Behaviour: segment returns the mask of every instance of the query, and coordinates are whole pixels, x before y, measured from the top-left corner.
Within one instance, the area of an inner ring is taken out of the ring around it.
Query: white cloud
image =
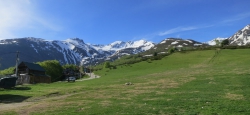
[[[37,17],[33,17],[34,20],[33,21],[37,23],[42,25],[44,27],[50,30],[55,31],[61,31],[62,29],[62,27],[56,24],[52,23],[52,21],[49,20],[53,20],[51,19],[45,18],[47,19]],[[53,21],[53,23],[54,22],[56,21]]]
[[[198,27],[190,26],[192,27],[179,27],[171,29],[168,30],[164,32],[161,32],[157,35],[162,36],[174,33],[185,31],[191,30],[198,29]]]
[[[0,3],[0,38],[10,37],[14,37],[15,36],[12,32],[12,31],[17,29],[25,25],[29,22],[29,17],[30,11],[28,10],[30,2],[26,0],[21,1],[21,0],[12,1],[8,0],[1,0]]]
[[[242,13],[228,19],[223,20],[222,23],[228,23],[241,20],[245,19],[250,17],[250,12],[246,12],[248,13]]]
[[[33,31],[37,31],[41,30],[41,28],[53,31],[60,31],[61,29],[61,27],[54,24],[52,24],[51,20],[45,18],[41,16],[39,16],[39,12],[38,11],[35,7],[37,5],[33,4],[30,0],[0,0],[0,39],[5,39],[19,37],[23,37],[25,36],[20,36],[20,33],[25,30]]]
[[[200,26],[196,26],[182,27],[178,27],[171,29],[167,30],[163,32],[158,33],[158,36],[162,36],[171,34],[180,32],[193,30],[205,28],[213,27],[215,25],[204,25]]]

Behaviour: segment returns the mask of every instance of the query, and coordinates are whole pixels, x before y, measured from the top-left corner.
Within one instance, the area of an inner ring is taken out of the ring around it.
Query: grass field
[[[245,115],[250,114],[250,70],[249,66],[250,58],[250,49],[239,49],[235,50],[224,50],[216,51],[212,50],[185,52],[186,53],[175,53],[160,60],[153,61],[149,62],[145,61],[131,65],[118,66],[117,69],[108,69],[94,72],[102,77],[100,78],[91,80],[72,83],[60,82],[49,84],[45,84],[27,85],[19,86],[14,89],[0,89],[0,114],[33,114],[37,115],[52,114],[75,114],[118,115],[122,114],[135,115],[133,114],[166,115],[180,114],[189,115]],[[13,106],[11,109],[1,109],[1,107],[8,105]],[[128,82],[132,82],[134,85],[124,85]]]

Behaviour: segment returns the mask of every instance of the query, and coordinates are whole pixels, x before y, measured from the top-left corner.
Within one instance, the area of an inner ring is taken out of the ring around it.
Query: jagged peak
[[[139,40],[133,42],[136,43],[134,42],[140,43],[147,43],[148,41],[141,39],[143,40]]]
[[[21,38],[13,38],[13,40],[26,39],[32,41],[45,41],[45,39],[32,37],[25,37]],[[11,40],[10,38],[9,40]]]
[[[81,39],[76,37],[77,38],[70,38],[65,40],[65,41],[72,42],[72,41],[75,42],[75,41],[80,43],[84,43],[85,42]]]
[[[161,41],[162,42],[169,40],[173,40],[178,41],[182,40],[187,41],[187,40],[190,41],[195,41],[196,43],[196,41],[192,39],[188,39],[178,38],[167,38]]]
[[[181,38],[166,38],[169,40],[184,40]]]
[[[250,29],[250,24],[249,24],[243,28],[243,30],[248,29]]]
[[[249,24],[245,26],[245,27],[238,31],[230,37],[228,39],[230,40],[230,44],[235,45],[245,45],[250,43],[250,26]]]
[[[207,42],[205,42],[206,44],[211,45],[216,45],[217,43],[215,42],[221,42],[226,39],[229,39],[227,38],[218,37],[216,38],[215,38]]]
[[[154,44],[151,42],[149,42],[145,40],[139,40],[132,42],[131,46],[132,45],[136,47],[142,46],[148,44]]]
[[[120,41],[116,41],[114,42],[113,42],[110,44],[108,44],[112,46],[115,45],[124,43],[126,42]]]

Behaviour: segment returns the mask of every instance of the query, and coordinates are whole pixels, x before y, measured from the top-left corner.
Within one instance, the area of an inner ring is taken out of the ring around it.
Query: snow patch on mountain
[[[17,44],[19,43],[15,40],[3,39],[1,41],[0,39],[0,44],[7,44],[5,45],[10,44]]]
[[[178,45],[177,47],[184,47],[182,45]]]
[[[211,46],[216,45],[216,42],[220,43],[224,40],[228,38],[224,38],[218,37],[214,39],[204,43],[207,43],[209,45],[213,45]]]
[[[140,41],[135,41],[131,43],[129,47],[133,48],[142,46],[146,44],[147,42],[143,40],[138,40]]]
[[[160,42],[160,44],[162,44],[166,43],[165,39],[164,41]]]
[[[184,40],[190,42],[188,43],[193,43],[193,41],[187,40]]]
[[[183,43],[183,45],[189,45],[187,43]]]
[[[106,45],[92,45],[92,47],[101,53],[104,51],[113,51],[115,52],[123,49],[130,48],[135,48],[142,47],[143,50],[147,50],[154,46],[155,45],[151,42],[150,42],[143,40],[139,40],[137,41],[131,42],[133,41],[126,42],[120,41],[116,41],[110,44]]]
[[[243,45],[250,44],[250,25],[248,25],[246,26],[240,30],[230,37],[228,38],[230,43],[230,44],[235,45]]]
[[[175,41],[170,44],[172,45],[177,44],[179,42]]]
[[[35,45],[31,44],[31,48],[32,46],[36,52],[37,54],[38,52],[38,50],[33,46]]]

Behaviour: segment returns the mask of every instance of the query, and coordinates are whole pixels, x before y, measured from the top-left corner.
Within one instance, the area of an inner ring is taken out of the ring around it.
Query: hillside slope
[[[8,114],[19,114],[23,113],[36,114],[123,114],[205,114],[203,115],[220,114],[232,115],[239,114],[250,114],[250,82],[249,78],[250,72],[248,63],[250,60],[250,49],[243,49],[229,50],[213,50],[193,51],[182,53],[181,52],[175,53],[160,60],[149,62],[145,61],[135,64],[119,66],[115,69],[105,69],[95,72],[102,77],[87,81],[71,83],[60,82],[49,84],[41,84],[22,86],[15,89],[27,89],[25,90],[1,90],[0,96],[3,103],[7,100],[14,101],[21,97],[24,102],[36,102],[18,109],[14,109],[1,112]],[[124,85],[129,82],[133,85]],[[0,107],[5,105],[0,103]],[[43,100],[45,96],[47,100]]]

